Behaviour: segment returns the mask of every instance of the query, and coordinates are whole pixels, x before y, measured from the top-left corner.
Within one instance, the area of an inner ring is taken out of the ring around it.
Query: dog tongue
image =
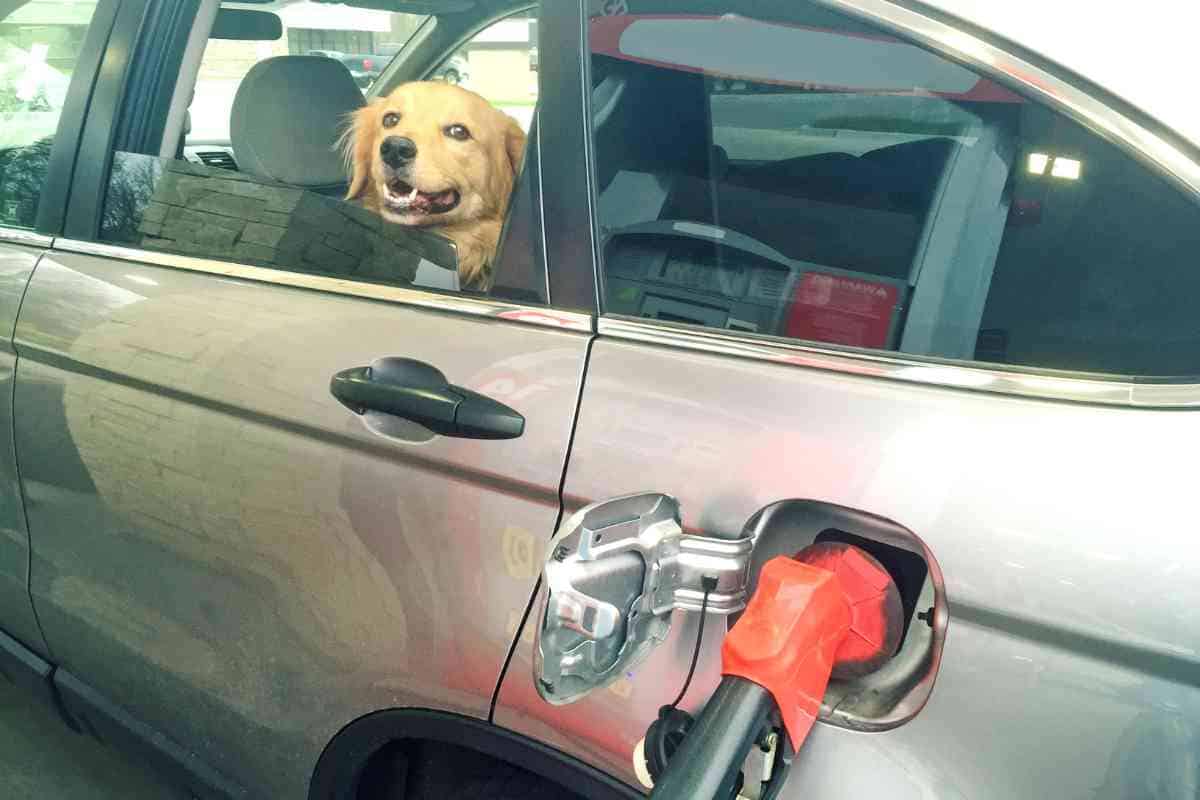
[[[448,204],[453,200],[453,190],[446,190],[446,191],[435,193],[430,193],[420,192],[409,197],[409,202],[421,208],[431,208]]]

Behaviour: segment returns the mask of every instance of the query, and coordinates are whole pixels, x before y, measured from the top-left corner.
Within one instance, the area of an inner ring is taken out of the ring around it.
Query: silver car
[[[768,557],[828,540],[871,552],[899,586],[905,627],[899,652],[875,673],[830,682],[816,725],[781,786],[746,773],[745,798],[1200,798],[1200,555],[1193,537],[1193,459],[1200,441],[1200,121],[1187,57],[1199,14],[1184,4],[973,3],[966,0],[472,0],[248,4],[174,0],[39,0],[0,7],[0,630],[0,674],[57,707],[65,724],[161,768],[196,796],[269,798],[636,797],[645,793],[633,755],[663,706],[701,710],[721,678],[720,645]],[[488,293],[459,290],[453,246],[435,230],[392,226],[350,202],[335,142],[345,115],[404,81],[426,78],[470,44],[473,87],[528,125],[529,141]],[[396,43],[398,53],[364,97],[340,61],[305,56],[314,31],[350,51]],[[531,46],[537,45],[539,104],[527,101]]]

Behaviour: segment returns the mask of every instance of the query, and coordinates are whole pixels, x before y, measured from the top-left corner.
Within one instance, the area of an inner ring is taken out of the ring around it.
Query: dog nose
[[[380,147],[381,158],[388,166],[398,167],[408,163],[415,159],[417,152],[417,146],[411,139],[397,136],[385,138]]]

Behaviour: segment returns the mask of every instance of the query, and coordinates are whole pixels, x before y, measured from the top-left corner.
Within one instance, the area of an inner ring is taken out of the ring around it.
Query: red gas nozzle
[[[777,706],[794,752],[801,746],[816,719],[830,677],[861,675],[877,668],[896,652],[903,627],[899,593],[888,571],[866,552],[840,542],[812,544],[793,558],[777,557],[766,563],[759,574],[758,585],[741,619],[727,634],[722,647],[723,679],[701,714],[655,780],[651,800],[693,800],[734,797],[741,782],[740,766],[755,743],[761,743],[765,726],[770,726],[771,705]],[[773,783],[781,786],[790,759],[775,755]]]
[[[845,676],[867,674],[895,654],[902,630],[902,609],[898,591],[889,573],[870,555],[852,545],[830,542],[809,546],[794,558],[776,557],[761,568],[757,588],[740,621],[728,632],[722,647],[723,675],[744,678],[768,690],[778,707],[793,747],[798,750],[816,719],[828,681],[833,673]]]

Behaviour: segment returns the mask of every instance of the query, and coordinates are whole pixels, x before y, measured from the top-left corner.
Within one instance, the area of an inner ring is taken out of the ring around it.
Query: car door
[[[782,797],[1194,797],[1197,788],[1196,591],[1200,562],[1191,544],[1190,453],[1200,434],[1196,405],[1197,164],[1120,105],[1017,57],[980,33],[888,3],[630,2],[596,5],[590,24],[596,202],[604,302],[564,488],[567,510],[641,491],[677,498],[685,532],[729,539],[762,532],[760,511],[782,501],[795,515],[770,551],[793,552],[820,535],[870,544],[883,528],[914,545],[946,605],[920,606],[907,637],[926,623],[945,639],[940,654],[923,662],[920,680],[872,713],[843,714],[846,695],[827,695],[821,718],[795,762]],[[574,703],[549,704],[535,688],[535,638],[541,612],[532,613],[501,690],[495,720],[600,763],[633,784],[632,751],[657,713],[685,684],[698,615],[676,610],[670,635],[648,658]],[[709,616],[696,675],[682,707],[700,708],[718,681],[722,618]]]
[[[79,168],[66,232],[42,260],[26,293],[16,337],[22,360],[15,397],[22,482],[34,546],[31,591],[57,664],[56,682],[73,717],[107,739],[114,727],[152,732],[159,756],[184,762],[205,790],[264,797],[303,797],[320,751],[345,724],[378,709],[415,706],[484,717],[537,573],[536,550],[552,531],[559,512],[558,493],[592,322],[567,289],[548,306],[543,254],[556,245],[540,236],[541,197],[570,175],[539,171],[536,144],[527,153],[492,294],[436,292],[414,286],[414,273],[445,271],[448,247],[433,234],[385,228],[369,212],[316,192],[164,156],[177,147],[126,132],[122,105],[154,98],[141,82],[197,68],[213,14],[192,21],[145,3],[117,21],[107,78],[98,84],[81,151],[83,165]],[[444,424],[434,430],[342,390],[402,372],[407,400],[435,397],[442,408],[465,396],[485,413],[464,436]],[[333,249],[267,257],[252,224]],[[173,92],[145,113],[168,115]],[[557,113],[552,103],[544,111],[553,144]],[[190,85],[169,86],[186,106]],[[374,257],[370,279],[353,271]],[[180,42],[181,52],[162,51],[160,42]],[[235,241],[260,246],[230,253]],[[340,8],[316,8],[333,20]]]
[[[19,307],[32,270],[61,223],[66,191],[63,166],[78,139],[84,105],[111,24],[116,3],[17,2],[0,9],[0,352],[0,396],[0,531],[0,638],[7,646],[13,639],[44,657],[48,654],[28,593],[29,544],[12,439],[12,384],[15,376],[16,352],[11,341]]]

